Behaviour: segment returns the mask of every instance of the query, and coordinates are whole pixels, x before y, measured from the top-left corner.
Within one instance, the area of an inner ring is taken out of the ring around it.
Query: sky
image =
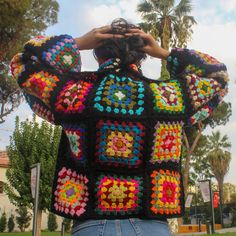
[[[235,54],[236,32],[236,0],[192,0],[193,9],[192,14],[198,23],[193,29],[192,41],[188,43],[188,48],[198,50],[210,54],[226,64],[230,76],[229,93],[224,100],[232,102],[233,114],[226,125],[215,128],[214,131],[219,130],[224,134],[228,135],[232,144],[231,152],[232,154],[232,159],[229,172],[224,181],[236,184],[236,116],[234,112],[236,105],[236,97],[234,96],[236,87],[236,58]],[[141,16],[136,12],[137,5],[143,0],[89,0],[85,1],[77,0],[58,0],[60,7],[58,18],[58,23],[48,28],[44,34],[49,35],[69,34],[74,37],[78,37],[84,34],[93,28],[99,27],[105,25],[110,24],[113,19],[120,17],[127,19],[133,23],[137,23],[141,22]],[[14,125],[15,117],[18,116],[22,122],[24,119],[32,117],[32,113],[27,104],[23,104],[7,117],[5,123],[0,125],[0,150],[4,150],[9,143],[9,139],[14,129]],[[160,71],[160,62],[158,59],[148,58],[143,65],[143,71],[145,75],[153,79],[158,78]],[[81,52],[82,60],[82,70],[96,70],[97,64],[90,50]],[[207,128],[206,133],[210,133],[213,131]],[[176,3],[180,2],[176,0]]]

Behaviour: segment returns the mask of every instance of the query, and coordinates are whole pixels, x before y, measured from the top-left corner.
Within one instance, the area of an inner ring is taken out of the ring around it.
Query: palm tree
[[[168,50],[170,46],[186,47],[187,43],[191,37],[192,32],[192,27],[196,22],[193,16],[189,15],[192,9],[191,0],[181,0],[175,7],[175,0],[145,0],[144,2],[139,4],[137,9],[141,14],[142,18],[145,22],[140,23],[140,27],[146,32],[149,32],[156,40],[160,41],[162,47]],[[166,70],[166,61],[162,60],[162,65],[161,76],[165,78],[169,78],[168,72]]]
[[[224,178],[227,173],[228,173],[230,165],[231,158],[231,154],[228,150],[231,146],[231,144],[227,135],[222,136],[220,132],[216,131],[217,132],[212,132],[212,136],[208,136],[208,142],[209,152],[207,156],[209,161],[212,172],[218,183],[218,184],[220,199],[221,222],[223,226],[222,212],[223,194],[223,188]]]

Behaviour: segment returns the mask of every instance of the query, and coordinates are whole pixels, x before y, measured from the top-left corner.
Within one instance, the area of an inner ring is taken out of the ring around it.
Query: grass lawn
[[[32,232],[26,232],[22,233],[24,232],[20,232],[18,233],[1,233],[1,236],[31,236],[32,234]],[[41,236],[60,236],[61,234],[61,232],[43,232],[42,231]],[[69,236],[72,234],[65,234],[65,236]]]

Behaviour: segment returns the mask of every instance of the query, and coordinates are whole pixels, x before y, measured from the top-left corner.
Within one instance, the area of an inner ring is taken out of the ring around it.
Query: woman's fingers
[[[131,28],[126,31],[129,33],[144,33],[145,35],[145,32],[140,29],[136,28]]]
[[[124,38],[124,35],[114,34],[100,34],[99,33],[98,38],[103,39],[120,38]]]
[[[106,33],[110,31],[111,31],[112,28],[111,25],[107,25],[99,28],[96,29],[100,32],[98,33]]]
[[[147,40],[151,37],[147,34],[142,32],[140,33],[126,33],[125,35],[126,37],[139,36],[144,39]]]

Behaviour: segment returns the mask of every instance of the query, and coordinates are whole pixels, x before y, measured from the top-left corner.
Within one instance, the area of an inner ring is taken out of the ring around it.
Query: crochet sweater
[[[51,123],[62,126],[62,134],[59,149],[52,192],[51,210],[55,213],[64,217],[82,220],[89,219],[121,219],[133,217],[164,220],[168,218],[181,216],[184,212],[184,197],[181,172],[182,132],[185,125],[192,125],[209,117],[227,92],[227,83],[228,79],[225,65],[208,55],[193,50],[183,49],[172,49],[168,58],[167,67],[171,75],[169,80],[159,81],[147,78],[133,65],[124,68],[119,59],[110,59],[100,66],[99,71],[87,72],[80,72],[81,66],[80,54],[74,39],[66,34],[60,36],[46,37],[42,36],[32,39],[25,44],[23,53],[17,54],[13,59],[11,65],[12,72],[23,92],[27,101],[34,112]]]

